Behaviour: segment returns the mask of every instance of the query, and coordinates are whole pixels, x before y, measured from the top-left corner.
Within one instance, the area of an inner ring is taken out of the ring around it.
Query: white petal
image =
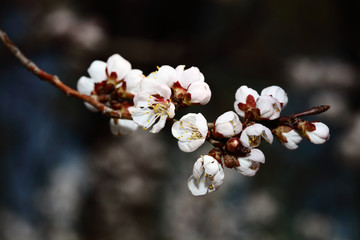
[[[205,195],[207,192],[208,191],[208,187],[206,183],[205,182],[205,177],[204,175],[199,179],[194,178],[194,177],[192,174],[188,180],[188,187],[192,194],[195,196]]]
[[[262,151],[258,149],[251,149],[251,151],[247,157],[249,160],[262,163],[265,163],[265,157]]]
[[[161,129],[163,129],[166,123],[167,116],[162,115],[156,124],[155,123],[150,131],[152,133],[156,133],[160,132]]]
[[[181,151],[182,150],[184,152],[192,152],[196,150],[205,143],[205,139],[198,139],[200,140],[184,141],[178,141],[178,145]]]
[[[275,98],[280,102],[282,106],[280,107],[284,108],[287,105],[288,101],[287,93],[280,87],[278,86],[270,86],[268,87],[263,89],[261,93],[261,96],[267,96],[265,95],[271,96]]]
[[[203,164],[203,157],[201,157],[194,163],[193,170],[193,175],[195,179],[200,179],[200,178],[204,171]]]
[[[176,70],[170,66],[166,65],[162,66],[161,66],[155,74],[155,77],[157,81],[161,84],[163,84],[169,87],[172,87],[175,82],[178,81],[177,76],[178,76]]]
[[[221,169],[214,177],[213,184],[214,190],[216,190],[223,184],[224,180],[224,172],[222,168]]]
[[[261,96],[257,99],[256,106],[260,111],[260,113],[261,117],[266,119],[273,120],[280,117],[281,106],[279,101],[275,98],[270,96]]]
[[[321,122],[312,122],[312,124],[314,124],[316,128],[315,130],[311,132],[307,132],[307,134],[309,138],[310,141],[315,144],[322,144],[328,140],[330,136],[328,126]]]
[[[86,108],[91,111],[93,112],[97,112],[99,110],[96,108],[92,105],[86,102],[84,102]]]
[[[287,148],[293,150],[298,148],[298,146],[297,144],[301,142],[302,138],[300,134],[296,131],[293,128],[291,131],[287,132],[283,132],[282,134],[287,140],[287,142],[279,141]]]
[[[248,95],[252,95],[256,101],[259,96],[259,95],[255,89],[249,88],[245,85],[244,85],[237,89],[237,90],[235,94],[235,98],[238,103],[242,103],[245,104],[247,99]]]
[[[203,75],[197,67],[192,67],[188,69],[184,70],[180,77],[179,82],[182,87],[186,89],[190,86],[189,85],[197,81],[204,82],[204,77]]]
[[[107,79],[106,72],[106,63],[102,61],[98,60],[94,60],[96,61],[93,61],[88,69],[89,76],[93,79],[95,83],[103,81]]]
[[[208,128],[207,121],[204,116],[200,113],[198,113],[197,115],[196,113],[195,121],[195,125],[203,137],[206,138],[208,132]]]
[[[246,159],[240,159],[239,157],[238,161],[239,159],[240,166],[235,169],[240,173],[245,176],[254,176],[258,170],[260,165],[260,163],[258,162],[253,162]]]
[[[94,80],[90,78],[84,76],[80,78],[77,83],[77,90],[81,93],[87,95],[91,95],[91,93],[94,89]]]
[[[117,75],[117,80],[120,80],[124,78],[127,73],[131,70],[131,65],[128,61],[118,54],[113,54],[115,55],[110,56],[107,61],[107,70],[109,75],[111,75],[112,72],[115,72]]]
[[[210,101],[211,97],[211,91],[208,84],[204,82],[198,81],[196,81],[190,85],[187,91],[191,96],[191,102],[203,105],[207,104]]]
[[[231,111],[228,111],[223,114],[216,119],[215,124],[215,131],[221,134],[225,137],[231,137],[241,132],[242,128],[242,124],[238,116],[235,112]]]
[[[124,81],[126,82],[126,91],[135,95],[139,93],[140,91],[140,83],[144,76],[141,70],[135,69],[131,69],[125,77]]]
[[[134,121],[126,119],[117,119],[111,118],[110,121],[110,129],[113,134],[117,136],[124,135],[128,135],[134,132],[138,129],[138,126]]]
[[[204,167],[205,173],[211,176],[215,176],[220,170],[221,169],[221,165],[217,162],[217,160],[212,157],[208,155],[205,155],[204,158]]]

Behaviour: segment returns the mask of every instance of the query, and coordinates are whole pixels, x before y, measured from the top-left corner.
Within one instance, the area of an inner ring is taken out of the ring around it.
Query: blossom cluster
[[[184,116],[177,122],[172,125],[172,132],[173,136],[178,139],[179,148],[183,151],[188,152],[196,151],[207,139],[215,147],[206,155],[200,157],[195,163],[193,168],[193,172],[188,181],[188,186],[192,194],[198,196],[217,190],[222,184],[224,180],[224,167],[233,168],[238,172],[246,176],[254,176],[259,169],[261,163],[265,163],[265,155],[258,147],[263,140],[271,145],[275,136],[287,149],[296,149],[303,137],[316,144],[321,144],[325,142],[329,139],[329,129],[324,123],[318,122],[309,122],[304,120],[287,117],[280,118],[280,113],[289,101],[286,92],[281,88],[277,86],[271,86],[263,89],[260,95],[255,90],[245,86],[241,86],[235,93],[234,111],[228,111],[219,116],[214,122],[209,124],[201,113],[196,114],[190,113]]]
[[[306,121],[293,116],[280,116],[288,101],[287,93],[279,86],[271,86],[263,89],[260,94],[255,90],[244,85],[238,88],[235,94],[234,111],[228,111],[219,116],[214,122],[208,122],[201,113],[189,113],[176,120],[175,113],[179,110],[192,105],[203,105],[209,103],[211,96],[211,91],[203,75],[197,67],[186,68],[183,64],[175,68],[165,65],[157,68],[157,70],[145,76],[141,70],[132,68],[130,63],[118,54],[113,54],[106,62],[97,60],[92,63],[88,69],[89,77],[80,77],[77,86],[79,92],[91,96],[100,102],[110,107],[119,113],[120,118],[110,118],[110,131],[116,135],[124,135],[129,134],[137,130],[138,126],[153,133],[158,133],[169,122],[173,123],[171,130],[172,134],[178,141],[179,148],[185,152],[193,152],[206,142],[210,143],[215,147],[207,154],[202,156],[195,162],[192,174],[188,180],[188,187],[193,195],[202,195],[217,190],[222,184],[224,180],[224,168],[233,168],[244,176],[254,176],[259,169],[261,164],[265,162],[265,156],[259,148],[262,141],[272,144],[274,137],[289,149],[296,149],[303,137],[316,144],[322,144],[329,139],[329,129],[324,123]],[[91,110],[96,110],[92,105],[84,104]]]
[[[110,119],[110,130],[116,135],[122,135],[132,133],[140,126],[144,129],[150,129],[150,132],[157,133],[164,127],[167,119],[174,118],[176,110],[192,105],[200,104],[201,105],[208,103],[211,97],[211,92],[208,84],[204,81],[204,77],[197,67],[193,67],[186,69],[183,64],[175,68],[167,65],[162,66],[147,76],[146,77],[140,69],[132,69],[131,64],[117,53],[108,58],[107,62],[97,60],[91,63],[88,69],[89,77],[84,76],[79,79],[77,84],[77,88],[80,93],[92,96],[102,103],[117,111],[121,117],[120,119]],[[91,104],[84,103],[91,110],[97,111]]]

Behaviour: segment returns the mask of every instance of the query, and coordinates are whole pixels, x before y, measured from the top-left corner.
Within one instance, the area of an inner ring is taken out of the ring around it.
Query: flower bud
[[[211,91],[208,84],[204,82],[198,81],[193,83],[192,83],[187,90],[191,97],[191,103],[196,104],[204,105],[208,103],[210,101],[211,97]]]
[[[298,148],[298,145],[297,145],[302,139],[301,135],[293,128],[289,126],[285,125],[280,125],[272,131],[278,140],[287,148],[292,150]]]
[[[286,93],[281,87],[275,86],[270,86],[268,87],[263,89],[261,93],[261,96],[271,96],[275,98],[280,102],[281,108],[283,108],[287,105],[288,101],[288,98]]]
[[[260,112],[260,118],[264,119],[273,120],[280,117],[281,106],[279,102],[276,98],[269,96],[261,96],[257,99],[256,106]]]
[[[240,138],[236,137],[232,137],[227,141],[226,146],[225,144],[227,150],[232,153],[236,153],[238,155],[245,155],[249,153],[250,151],[250,149],[245,147],[241,144]]]
[[[231,168],[235,167],[240,166],[239,161],[234,156],[229,154],[225,154],[224,157],[224,164],[227,168]]]
[[[222,157],[222,151],[220,150],[221,149],[216,147],[214,148],[207,154],[217,160],[221,165],[222,163],[221,159]]]
[[[234,112],[232,111],[228,111],[223,114],[216,119],[215,124],[215,131],[216,136],[219,136],[228,138],[236,135],[241,132],[242,128],[242,124],[239,119],[238,115]]]

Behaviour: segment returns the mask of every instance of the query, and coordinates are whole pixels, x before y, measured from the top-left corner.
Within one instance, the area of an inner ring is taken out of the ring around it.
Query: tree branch
[[[100,111],[100,112],[106,116],[114,118],[119,118],[121,117],[120,113],[105,105],[101,103],[94,98],[90,96],[82,94],[74,89],[64,84],[56,75],[52,75],[42,70],[38,66],[25,56],[9,38],[6,33],[0,30],[0,37],[2,41],[8,48],[15,57],[20,61],[23,66],[35,75],[41,79],[52,84],[58,88],[62,91],[68,96],[72,96],[80,99],[90,104]]]

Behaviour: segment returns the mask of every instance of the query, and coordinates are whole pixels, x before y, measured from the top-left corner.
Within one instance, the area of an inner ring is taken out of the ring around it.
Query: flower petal
[[[109,75],[114,72],[117,76],[117,80],[122,80],[131,69],[131,65],[128,61],[118,54],[113,54],[115,55],[110,56],[107,61],[107,71]]]
[[[110,121],[110,129],[113,134],[117,136],[124,135],[128,135],[134,132],[138,129],[138,126],[134,121],[126,119],[117,119],[111,118]]]
[[[106,70],[106,63],[102,61],[98,60],[94,60],[96,61],[93,61],[87,71],[88,71],[89,75],[94,81],[95,83],[103,81],[107,79]]]
[[[77,84],[77,90],[81,93],[87,95],[91,95],[91,93],[94,89],[95,83],[94,85],[94,80],[90,78],[82,76],[78,81]]]
[[[203,82],[204,82],[204,77],[203,75],[197,67],[191,67],[191,68],[184,70],[179,79],[179,82],[182,87],[186,89],[193,83],[198,81]]]
[[[188,187],[191,192],[194,196],[199,196],[204,195],[207,193],[208,189],[208,185],[205,181],[205,177],[203,174],[202,177],[200,179],[196,179],[192,174],[188,180]]]
[[[287,105],[288,101],[287,93],[280,87],[278,86],[270,86],[268,87],[263,89],[261,93],[261,96],[271,96],[277,99],[280,103],[282,108],[283,108]]]

